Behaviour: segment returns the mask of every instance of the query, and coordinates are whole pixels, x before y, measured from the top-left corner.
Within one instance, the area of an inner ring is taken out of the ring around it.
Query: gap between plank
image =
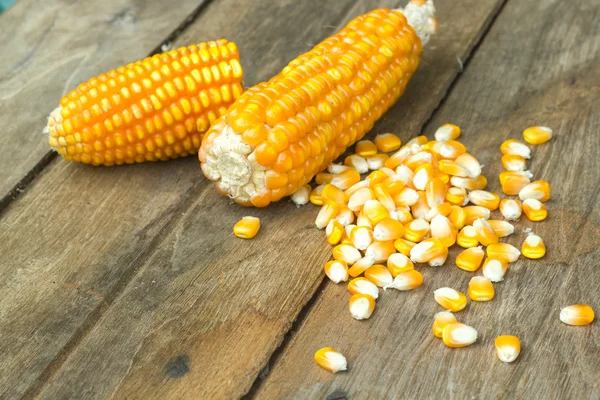
[[[8,205],[18,198],[32,182],[36,179],[38,175],[56,159],[57,155],[56,151],[50,150],[38,161],[14,187],[5,195],[0,200],[0,216]],[[200,0],[199,4],[178,27],[174,30],[156,47],[146,56],[149,57],[164,52],[163,48],[170,48],[171,44],[196,20],[212,0]]]
[[[297,317],[284,337],[278,348],[274,351],[264,367],[256,378],[249,390],[242,398],[244,400],[249,400],[253,399],[270,372],[270,368],[275,365],[290,344],[298,330],[306,319],[321,296],[325,289],[327,282],[327,278],[323,277],[321,282],[311,297],[302,308]],[[464,58],[461,62],[461,68],[456,74],[438,103],[432,110],[429,116],[425,118],[420,130],[421,132],[430,124],[432,120],[451,94],[460,78],[466,70],[472,58],[478,50],[507,3],[509,0],[503,0],[493,13],[491,13],[484,25],[482,32],[479,37],[470,48],[467,48]]]

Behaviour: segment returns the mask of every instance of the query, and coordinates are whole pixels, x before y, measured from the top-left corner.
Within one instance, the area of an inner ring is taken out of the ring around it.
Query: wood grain
[[[3,129],[0,139],[0,210],[10,202],[35,175],[51,161],[54,156],[42,131],[48,115],[59,103],[61,97],[80,83],[95,75],[147,56],[203,4],[205,0],[179,0],[176,7],[162,1],[121,0],[87,1],[53,0],[44,1],[20,0],[0,16],[0,52],[3,56],[0,60],[0,125]]]
[[[93,397],[132,398],[235,398],[247,392],[258,374],[280,343],[304,304],[310,299],[322,279],[321,269],[330,252],[313,223],[317,209],[312,207],[298,208],[285,201],[264,210],[247,210],[228,203],[203,181],[191,189],[194,199],[190,205],[180,210],[185,213],[159,241],[151,256],[139,264],[139,272],[43,389],[40,395],[51,398],[71,398],[93,393]],[[241,48],[248,79],[263,79],[275,73],[294,56],[330,33],[334,28],[322,29],[323,25],[345,21],[373,7],[374,3],[361,3],[358,7],[345,10],[339,4],[330,10],[307,3],[280,2],[267,8],[258,1],[255,8],[246,9],[242,20],[235,2],[224,1],[211,5],[193,27],[183,35],[182,42],[208,28],[223,32]],[[490,1],[467,20],[471,30],[464,31],[459,10],[441,6],[440,14],[453,23],[443,25],[452,34],[432,44],[443,52],[432,52],[424,61],[422,74],[436,79],[418,77],[412,91],[393,112],[400,116],[396,121],[404,124],[411,133],[416,133],[446,90],[458,68],[455,58],[466,54],[499,3]],[[240,217],[249,213],[261,218],[263,228],[259,236],[251,241],[242,241],[231,236],[231,227]],[[204,15],[215,21],[232,21],[227,23],[204,24]],[[288,46],[279,37],[302,44],[297,48]],[[420,89],[430,93],[430,97],[417,100]],[[265,50],[263,41],[274,43],[270,50]],[[411,117],[406,107],[417,104]],[[192,164],[188,174],[195,174],[197,165]],[[305,27],[300,34],[296,31],[298,26]]]
[[[256,398],[324,398],[334,393],[354,399],[421,398],[479,399],[498,398],[600,398],[600,328],[598,323],[583,327],[570,327],[559,322],[559,309],[567,305],[584,302],[599,310],[600,204],[598,200],[600,189],[600,143],[596,130],[600,123],[600,28],[596,22],[600,16],[599,3],[591,1],[568,3],[557,1],[514,1],[508,2],[452,92],[426,129],[430,137],[437,126],[448,121],[463,126],[462,142],[481,160],[492,191],[500,192],[497,176],[501,170],[499,146],[506,138],[520,138],[524,128],[538,123],[554,128],[555,136],[549,143],[533,147],[532,159],[528,163],[536,178],[549,180],[553,190],[548,220],[534,224],[523,218],[516,224],[517,232],[506,241],[519,247],[526,235],[521,231],[528,226],[544,238],[549,253],[541,260],[521,259],[510,266],[506,280],[496,285],[496,298],[490,303],[470,303],[466,310],[456,314],[459,320],[475,327],[479,333],[478,343],[463,349],[448,349],[430,332],[433,315],[441,309],[434,301],[432,292],[439,287],[450,286],[466,293],[468,281],[472,275],[455,267],[453,261],[458,249],[453,250],[446,265],[439,268],[419,266],[425,278],[423,286],[412,292],[387,292],[382,294],[372,317],[366,321],[352,320],[347,310],[348,295],[345,285],[328,284],[271,369],[270,373],[257,392]],[[349,371],[333,375],[319,368],[312,359],[314,352],[324,346],[336,347],[349,359]],[[517,362],[506,366],[494,355],[493,340],[499,334],[514,334],[521,338],[523,350]]]

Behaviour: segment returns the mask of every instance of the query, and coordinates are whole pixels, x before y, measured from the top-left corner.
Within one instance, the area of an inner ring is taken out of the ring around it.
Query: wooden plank
[[[430,333],[433,315],[441,309],[433,300],[432,290],[448,285],[466,293],[471,274],[457,269],[452,260],[441,268],[421,267],[425,280],[423,286],[412,292],[383,292],[372,318],[362,322],[351,319],[347,310],[346,286],[328,283],[286,347],[271,367],[271,372],[256,393],[256,398],[324,398],[337,392],[338,397],[379,399],[390,398],[600,398],[600,331],[597,323],[586,327],[569,327],[559,321],[559,309],[567,305],[586,301],[599,311],[598,293],[600,245],[599,160],[600,143],[594,130],[600,123],[600,68],[600,28],[596,22],[600,16],[599,3],[590,0],[576,3],[523,1],[508,2],[451,94],[425,131],[431,135],[440,124],[453,121],[464,128],[462,141],[481,160],[492,191],[501,192],[496,177],[501,170],[499,146],[506,138],[521,138],[521,130],[533,124],[543,124],[554,128],[555,136],[550,143],[533,147],[533,155],[528,164],[537,179],[548,179],[553,190],[548,220],[534,224],[523,218],[516,224],[518,232],[506,240],[519,247],[525,236],[521,229],[530,227],[544,238],[549,253],[541,260],[522,259],[511,265],[506,281],[496,285],[496,298],[490,303],[472,303],[456,317],[479,330],[479,342],[465,349],[449,349]],[[349,359],[349,372],[333,375],[319,368],[313,361],[314,351],[325,346],[337,347]],[[493,340],[499,334],[517,334],[524,345],[521,357],[512,365],[502,364],[494,355]],[[448,259],[453,260],[459,249],[454,249]]]
[[[43,168],[51,161],[54,156],[42,131],[48,115],[58,104],[61,96],[92,76],[146,56],[158,46],[190,16],[197,12],[204,2],[203,0],[181,0],[174,8],[167,2],[142,2],[134,0],[77,1],[61,0],[42,1],[20,0],[0,16],[0,54],[5,55],[0,60],[0,126],[4,127],[0,140],[0,211]]]
[[[127,275],[133,267],[139,271],[98,322],[72,351],[42,389],[41,396],[52,398],[108,397],[119,398],[232,398],[246,393],[304,305],[310,298],[322,280],[321,269],[330,252],[313,223],[317,209],[311,206],[300,209],[285,201],[263,210],[245,209],[228,203],[199,177],[196,160],[183,160],[178,166],[166,168],[181,180],[170,189],[183,194],[177,211],[164,212],[154,219],[158,232],[138,241],[140,257],[128,265],[114,266],[111,273]],[[360,2],[351,8],[344,6],[355,2],[318,4],[309,2],[254,3],[242,11],[233,0],[213,3],[183,37],[182,41],[213,29],[238,43],[247,72],[247,83],[273,75],[293,57],[333,31],[333,27],[377,5],[379,1]],[[478,12],[468,14],[448,4],[439,6],[445,31],[431,46],[438,50],[429,52],[405,98],[392,112],[411,134],[417,132],[446,90],[458,70],[456,56],[465,56],[500,3],[496,1],[478,1]],[[250,242],[232,237],[231,227],[242,215],[260,216],[263,226],[261,234]],[[131,251],[130,237],[116,237],[109,229],[95,233],[97,240],[106,241],[111,251]],[[124,192],[121,184],[109,193],[125,197],[125,202],[140,194]],[[82,276],[76,281],[87,288],[99,286],[92,276]],[[124,169],[119,171],[135,182],[135,175]],[[174,214],[175,220],[166,225],[162,219]],[[62,176],[66,171],[49,171],[47,175]],[[102,282],[105,291],[116,291],[112,285]],[[132,206],[130,212],[135,215],[140,212]],[[53,307],[61,307],[61,302],[53,301]],[[112,212],[106,207],[96,213]],[[96,254],[92,259],[103,258],[104,254]],[[419,96],[419,92],[430,93],[427,97]],[[125,224],[130,217],[122,214]]]

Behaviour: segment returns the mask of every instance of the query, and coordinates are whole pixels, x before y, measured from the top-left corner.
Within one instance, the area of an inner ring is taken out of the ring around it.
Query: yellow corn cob
[[[66,159],[96,165],[107,165],[162,160],[176,158],[194,153],[200,147],[202,136],[212,122],[225,113],[227,109],[241,94],[243,90],[241,83],[243,73],[236,44],[223,40],[215,42],[203,43],[156,55],[102,74],[82,84],[61,99],[60,104],[51,114],[44,132],[48,134],[50,146]]]
[[[404,10],[378,9],[356,18],[341,31],[294,60],[277,76],[246,91],[228,111],[226,115],[216,121],[204,137],[199,156],[203,173],[217,184],[219,191],[232,197],[237,203],[262,207],[294,193],[369,131],[375,122],[402,94],[408,81],[418,66],[422,46],[435,30],[434,8],[432,1],[412,0]],[[370,154],[377,149],[369,144]]]

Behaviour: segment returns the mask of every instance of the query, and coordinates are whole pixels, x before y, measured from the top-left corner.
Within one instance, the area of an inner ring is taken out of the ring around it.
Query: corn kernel
[[[466,271],[473,272],[477,271],[480,267],[482,263],[485,254],[481,245],[480,246],[468,248],[460,253],[456,258],[455,262],[458,267]]]
[[[315,177],[315,182],[320,185],[323,184],[323,185],[326,184],[330,183],[332,180],[334,175],[329,173],[321,172],[319,172]]]
[[[399,137],[391,133],[385,133],[376,136],[374,141],[376,146],[379,151],[383,153],[387,153],[395,151],[399,149],[401,145],[401,141]]]
[[[323,199],[321,198],[321,194],[324,187],[324,185],[319,185],[312,190],[309,197],[309,201],[313,204],[315,205],[322,206],[323,204]]]
[[[440,171],[445,173],[454,177],[471,177],[471,172],[467,168],[453,160],[440,160],[438,167]]]
[[[351,243],[356,249],[361,250],[366,250],[370,246],[373,241],[373,235],[372,231],[369,227],[361,226],[355,226],[351,231],[349,236]]]
[[[442,252],[437,256],[428,261],[429,266],[434,267],[442,266],[446,262],[449,252],[447,247],[443,247]]]
[[[426,220],[430,222],[437,216],[445,216],[443,217],[449,216],[452,211],[452,207],[453,207],[450,203],[444,202],[446,203],[439,204],[430,209],[427,213],[425,217]]]
[[[424,240],[413,247],[410,251],[410,257],[411,261],[415,262],[424,263],[429,262],[439,256],[443,255],[447,249],[438,239],[434,238],[430,238]]]
[[[360,278],[355,278],[350,281],[348,285],[348,290],[352,295],[357,294],[364,294],[369,295],[375,299],[377,299],[379,295],[379,289],[376,285],[366,278],[362,277],[358,277]]]
[[[550,199],[551,191],[550,186],[547,181],[542,180],[538,180],[530,183],[523,187],[519,192],[519,198],[523,201],[527,199],[533,199],[537,200],[541,202],[545,202]]]
[[[348,271],[350,276],[354,278],[360,275],[375,263],[375,258],[371,255],[365,256],[356,261]]]
[[[578,326],[586,325],[592,323],[595,317],[594,311],[589,305],[585,304],[575,304],[561,309],[560,316],[560,320],[564,323],[569,325]]]
[[[498,207],[500,202],[500,198],[497,194],[493,193],[483,190],[472,190],[468,195],[469,201],[477,206],[481,206],[490,210],[496,210]]]
[[[395,277],[391,283],[383,287],[385,289],[391,288],[402,291],[412,290],[420,286],[423,282],[423,277],[421,273],[416,270],[412,269],[400,273]]]
[[[459,136],[460,138],[461,130],[457,125],[449,124],[442,124],[436,131],[434,135],[435,139],[439,142],[443,142],[457,139]]]
[[[487,184],[487,180],[484,175],[480,175],[476,178],[474,178],[455,176],[450,177],[450,184],[453,186],[463,188],[467,190],[484,190]]]
[[[341,190],[345,190],[349,188],[360,181],[360,175],[358,171],[352,170],[347,170],[339,174],[333,176],[330,183],[335,186],[341,189]]]
[[[340,206],[333,202],[325,202],[316,217],[315,224],[318,229],[322,229],[326,227],[332,219],[336,217],[339,211]]]
[[[414,269],[414,265],[412,261],[405,255],[400,253],[394,253],[388,258],[387,263],[387,267],[391,274],[394,278],[398,275],[403,272]]]
[[[363,157],[371,156],[377,154],[377,148],[375,144],[371,141],[369,140],[361,140],[356,143],[355,148],[355,153]]]
[[[373,192],[375,196],[376,200],[377,200],[386,208],[390,211],[394,211],[396,208],[395,202],[383,183],[379,183],[373,186]]]
[[[542,257],[546,254],[546,250],[545,245],[541,237],[532,233],[529,233],[524,242],[522,246],[521,253],[526,257],[532,259],[538,259]]]
[[[396,252],[393,241],[375,241],[369,246],[365,252],[365,256],[369,256],[373,257],[375,263],[386,262],[390,256]]]
[[[414,219],[404,226],[404,238],[410,241],[415,242],[419,242],[429,233],[430,229],[430,224],[423,219]]]
[[[332,255],[335,260],[341,260],[346,262],[350,266],[352,265],[362,258],[361,253],[357,249],[350,245],[344,244],[339,244],[333,248]]]
[[[428,151],[421,151],[415,154],[414,154],[407,159],[403,164],[411,170],[414,171],[421,165],[427,163],[432,163],[433,159],[432,153]]]
[[[334,219],[327,224],[326,230],[326,236],[329,244],[333,245],[337,245],[340,241],[344,232],[344,228],[340,222]]]
[[[465,226],[467,215],[463,208],[459,206],[454,205],[451,207],[451,211],[448,217],[448,218],[453,225],[458,230],[462,229]]]
[[[447,191],[445,199],[448,202],[453,205],[462,207],[468,203],[468,198],[467,193],[465,189],[460,187],[450,187]]]
[[[510,171],[524,171],[526,168],[526,162],[524,157],[518,155],[510,154],[502,156],[501,162],[505,170]]]
[[[321,193],[321,197],[324,202],[331,202],[335,203],[339,206],[341,205],[345,205],[348,201],[347,195],[342,190],[335,186],[331,184],[325,184]]]
[[[462,293],[451,288],[447,287],[443,287],[438,289],[434,291],[434,298],[437,303],[444,308],[453,312],[457,312],[463,310],[467,304],[467,300],[466,296]]]
[[[260,228],[260,220],[255,217],[248,216],[244,217],[234,225],[233,231],[236,237],[247,239],[250,239],[256,236]]]
[[[518,357],[520,353],[521,348],[520,341],[517,336],[509,335],[500,335],[495,340],[495,346],[497,355],[499,359],[503,362],[507,363],[514,362]]]
[[[306,205],[309,201],[309,200],[311,189],[310,185],[306,184],[301,187],[297,190],[290,196],[292,201],[298,206]]]
[[[366,157],[366,159],[369,170],[373,171],[382,169],[385,165],[385,163],[389,157],[385,154],[377,154],[375,155]]]
[[[405,225],[414,219],[410,211],[410,209],[401,208],[397,208],[394,213],[390,213],[390,217],[392,217],[400,222],[404,225]]]
[[[406,187],[392,197],[397,207],[412,206],[417,203],[420,199],[419,194],[413,189]]]
[[[369,188],[360,188],[350,197],[347,206],[351,211],[358,212],[363,209],[364,206],[367,201],[373,200],[374,196],[373,191]]]
[[[402,238],[394,241],[394,246],[397,251],[406,256],[409,256],[412,249],[417,243]]]
[[[466,218],[465,223],[466,225],[470,225],[474,223],[474,221],[481,218],[487,220],[490,216],[490,210],[487,208],[479,206],[467,206],[462,208],[466,214]]]
[[[547,218],[548,213],[547,209],[543,203],[538,200],[534,199],[525,199],[522,204],[523,211],[528,219],[531,221],[541,221]]]
[[[330,174],[335,175],[339,174],[346,171],[350,169],[355,169],[350,166],[332,163],[332,164],[327,165],[327,170]]]
[[[356,225],[359,226],[363,226],[368,227],[372,229],[373,228],[373,224],[372,223],[366,215],[365,216],[364,210],[361,210],[358,214],[356,221]]]
[[[505,275],[508,268],[507,262],[503,260],[492,258],[488,256],[485,260],[482,268],[482,272],[483,276],[487,278],[492,282],[499,282],[503,280]]]
[[[443,246],[447,248],[451,246],[456,242],[456,238],[457,234],[456,229],[448,218],[442,215],[438,215],[432,219],[430,225],[431,237],[439,239]]]
[[[552,138],[553,133],[551,129],[547,127],[543,126],[534,126],[528,128],[523,131],[523,136],[525,141],[531,144],[535,145],[544,143],[548,141]]]
[[[507,199],[502,199],[499,206],[501,212],[504,218],[508,220],[517,220],[520,218],[522,211],[522,205],[520,200],[516,199],[517,200]]]
[[[329,279],[335,283],[343,282],[347,281],[349,277],[348,272],[348,265],[344,261],[340,260],[333,260],[326,263],[324,267],[324,271],[326,275]]]
[[[365,158],[357,154],[353,154],[345,158],[344,163],[344,165],[352,167],[355,170],[361,174],[366,173],[369,171],[368,163],[367,162]]]
[[[483,302],[489,301],[493,299],[495,292],[494,287],[490,279],[484,276],[476,276],[471,278],[468,288],[468,294],[470,299],[474,301]]]
[[[384,219],[389,218],[389,211],[382,203],[377,200],[369,200],[365,202],[363,207],[363,211],[366,217],[370,220],[372,224],[376,224]]]
[[[427,183],[425,189],[426,193],[426,197],[428,205],[432,208],[445,202],[447,192],[447,188],[445,184],[438,178],[432,178]]]
[[[433,179],[434,173],[434,169],[432,163],[426,163],[421,165],[414,170],[414,174],[412,182],[414,186],[417,190],[422,191],[426,189],[426,186],[429,180]]]
[[[519,257],[521,253],[518,249],[511,245],[506,243],[495,243],[490,245],[486,248],[486,252],[488,257],[504,261],[508,263],[515,262]]]
[[[410,147],[404,146],[386,160],[385,167],[394,169],[399,166],[405,161],[406,161],[411,154]]]
[[[368,319],[372,314],[375,308],[375,299],[371,296],[367,294],[359,294],[361,293],[352,295],[349,301],[349,310],[352,317],[358,320]]]
[[[452,348],[459,348],[468,346],[474,343],[477,339],[477,331],[473,328],[467,325],[460,323],[447,324],[443,329],[442,338],[445,345]]]
[[[488,223],[493,229],[498,238],[505,237],[510,235],[514,233],[514,226],[508,222],[507,221],[499,220],[487,220]]]
[[[376,264],[367,269],[364,274],[366,278],[372,282],[377,286],[382,288],[392,283],[393,279],[392,275],[388,269],[382,265]]]
[[[531,182],[529,174],[527,172],[529,171],[507,171],[500,173],[499,177],[503,193],[507,195],[518,195],[521,190]]]
[[[365,180],[361,181],[360,181],[353,185],[349,188],[345,190],[345,193],[349,199],[359,190],[365,188],[369,188],[369,181]]]
[[[326,347],[319,350],[315,353],[314,358],[317,364],[321,367],[333,373],[336,373],[340,371],[345,371],[347,368],[347,360],[340,352],[333,348],[329,347]]]
[[[469,171],[469,178],[477,178],[481,173],[481,166],[478,160],[472,155],[468,153],[464,153],[455,158],[455,162],[459,165],[465,168]]]
[[[531,158],[530,157],[530,151],[529,147],[525,144],[517,140],[509,139],[502,143],[501,148],[501,153],[504,155],[511,154],[518,155],[527,159]]]
[[[387,218],[382,220],[376,224],[373,230],[373,237],[375,240],[382,241],[395,240],[404,236],[404,227],[402,223],[398,221],[391,218]]]
[[[452,324],[458,322],[454,314],[449,310],[439,312],[434,315],[434,321],[432,327],[432,331],[435,337],[442,338],[443,329],[447,325]]]
[[[467,248],[475,247],[479,245],[478,235],[476,229],[471,225],[465,225],[459,232],[457,236],[457,244],[462,247]]]
[[[487,246],[494,243],[498,243],[498,237],[495,232],[491,225],[483,218],[479,218],[473,222],[473,226],[476,230],[478,240],[482,245]]]
[[[346,207],[341,207],[338,213],[335,218],[341,225],[345,227],[353,223],[355,218],[354,214],[351,210]]]
[[[421,219],[426,219],[431,209],[427,204],[426,195],[424,191],[418,191],[419,199],[416,203],[411,206],[411,211],[414,217]]]

